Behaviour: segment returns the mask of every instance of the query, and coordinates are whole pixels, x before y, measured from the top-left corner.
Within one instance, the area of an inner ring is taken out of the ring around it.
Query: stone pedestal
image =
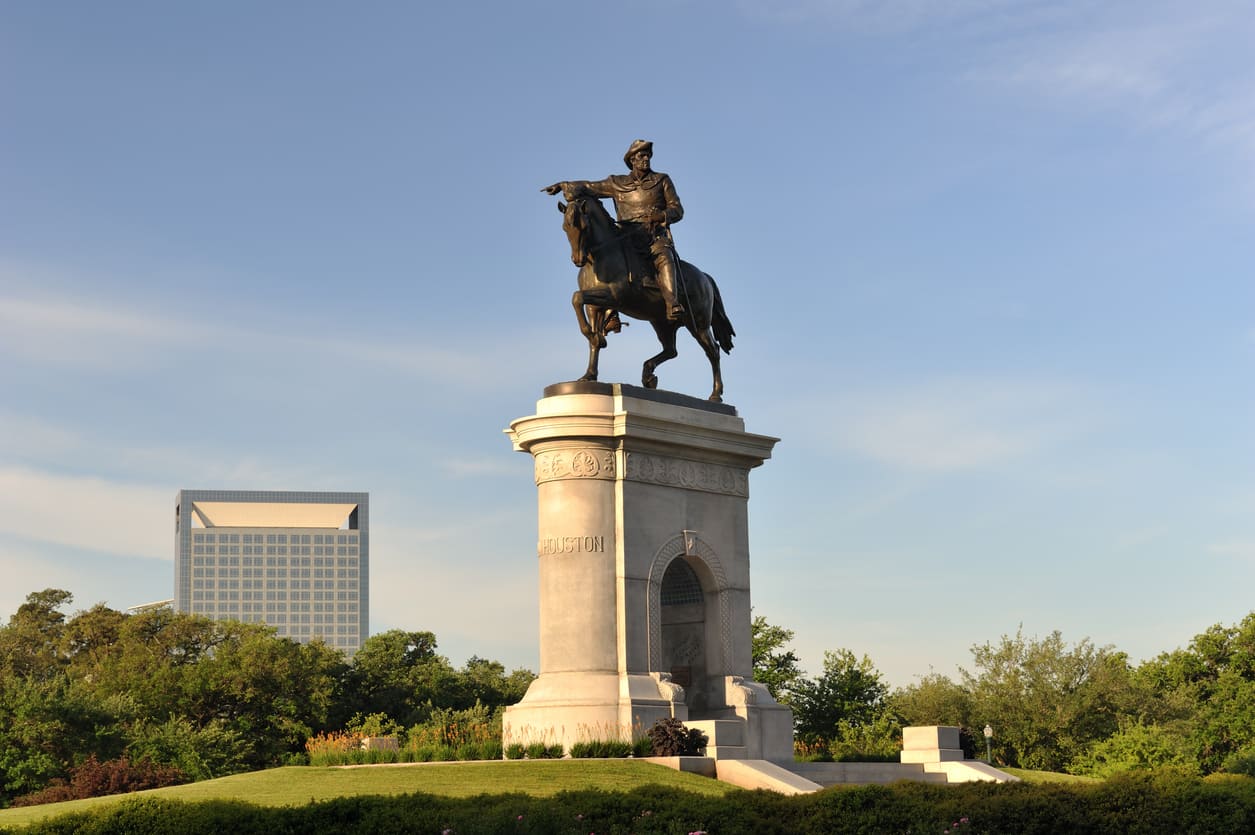
[[[618,384],[568,383],[547,387],[535,415],[515,420],[507,431],[516,449],[533,455],[538,496],[538,542],[540,601],[540,670],[523,700],[505,712],[504,742],[572,744],[581,740],[639,737],[659,718],[726,721],[728,744],[711,739],[718,756],[792,760],[792,716],[752,679],[749,557],[747,524],[748,472],[769,457],[776,438],[747,433],[734,408],[676,394]]]
[[[964,760],[960,739],[960,728],[956,726],[921,726],[919,727],[904,727],[903,732],[903,749],[900,756],[901,763],[912,764],[960,761]]]

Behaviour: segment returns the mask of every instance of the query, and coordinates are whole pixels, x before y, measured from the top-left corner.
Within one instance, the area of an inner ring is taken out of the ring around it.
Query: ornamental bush
[[[652,744],[652,755],[662,757],[698,755],[708,742],[706,734],[700,730],[686,728],[680,720],[670,717],[658,720],[647,732]]]
[[[101,762],[93,755],[79,765],[71,769],[68,780],[57,779],[44,789],[14,798],[13,806],[29,806],[151,789],[188,782],[186,775],[177,768],[156,764],[146,758],[134,763],[125,757]]]

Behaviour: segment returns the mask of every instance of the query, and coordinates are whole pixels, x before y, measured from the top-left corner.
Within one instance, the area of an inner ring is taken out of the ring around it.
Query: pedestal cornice
[[[744,432],[744,422],[730,405],[711,404],[671,392],[656,393],[623,384],[564,384],[545,389],[548,395],[537,404],[537,414],[515,420],[506,431],[515,449],[537,455],[557,444],[568,448],[573,441],[582,441],[598,448],[685,458],[711,464],[752,468],[769,458],[778,438]],[[558,388],[562,393],[548,394]],[[657,396],[641,396],[642,392]]]

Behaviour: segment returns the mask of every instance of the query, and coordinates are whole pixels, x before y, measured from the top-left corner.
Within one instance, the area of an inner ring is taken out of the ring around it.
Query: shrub
[[[708,742],[706,734],[700,730],[687,728],[676,718],[664,718],[657,721],[647,732],[650,739],[653,756],[687,756],[698,755]]]
[[[465,799],[421,794],[343,797],[296,807],[261,808],[226,800],[183,804],[150,796],[33,823],[23,831],[29,835],[76,832],[179,833],[206,835],[296,832],[335,832],[347,835],[381,832],[530,833],[571,832],[708,832],[728,835],[794,832],[830,835],[869,835],[873,833],[1015,833],[1019,835],[1082,833],[1089,835],[1155,835],[1172,832],[1218,835],[1255,831],[1255,780],[1237,776],[1201,779],[1180,775],[1158,776],[1136,773],[1105,781],[1070,784],[1011,784],[971,783],[946,786],[905,782],[887,786],[836,787],[812,795],[791,797],[764,791],[734,791],[717,797],[652,786],[641,786],[627,791],[575,790],[544,798],[516,794],[483,794]]]
[[[355,713],[345,726],[345,730],[352,733],[356,733],[359,737],[376,737],[399,736],[404,733],[403,727],[385,713],[379,712],[364,715],[360,713]]]
[[[411,727],[406,734],[405,758],[421,761],[464,759],[499,759],[501,755],[501,714],[477,702],[474,707],[463,710],[433,708],[427,720]]]
[[[834,761],[899,762],[902,748],[902,727],[890,714],[885,713],[868,722],[853,723],[842,719],[837,723],[833,738],[828,741],[828,749]]]
[[[199,728],[184,717],[172,717],[160,724],[142,721],[136,723],[129,732],[130,741],[127,747],[127,754],[132,761],[148,760],[177,768],[194,781],[214,778],[247,770],[251,747],[239,732],[230,728],[220,720],[214,720]]]
[[[502,758],[503,750],[499,740],[486,740],[481,742],[462,744],[455,749],[456,760],[498,760]]]
[[[1181,735],[1157,725],[1149,725],[1138,722],[1121,722],[1120,730],[1111,736],[1092,745],[1071,763],[1070,770],[1074,773],[1103,778],[1130,771],[1148,771],[1169,766],[1198,774],[1198,761],[1191,756]]]
[[[516,742],[506,746],[504,753],[506,759],[515,760],[523,759],[526,753],[526,749],[523,744]]]
[[[1223,763],[1222,770],[1227,773],[1244,775],[1250,777],[1255,777],[1255,745],[1250,745],[1231,754]]]
[[[311,766],[336,766],[350,763],[352,752],[360,751],[361,737],[357,734],[345,732],[333,732],[329,733],[321,733],[309,738],[306,743],[306,750]]]
[[[101,762],[93,754],[81,764],[71,769],[69,780],[56,779],[47,787],[39,791],[17,797],[13,802],[13,806],[28,806],[137,791],[188,782],[186,776],[177,768],[156,764],[146,758],[134,763],[124,756],[118,759]]]
[[[578,742],[572,745],[570,753],[573,758],[623,758],[631,756],[634,752],[634,744],[623,740],[611,739],[613,740],[594,740]]]
[[[565,753],[562,744],[548,744],[541,742],[529,743],[525,748],[526,759],[561,759]]]
[[[794,756],[796,760],[804,762],[831,762],[833,757],[828,745],[822,741],[812,742],[795,737],[794,744]]]

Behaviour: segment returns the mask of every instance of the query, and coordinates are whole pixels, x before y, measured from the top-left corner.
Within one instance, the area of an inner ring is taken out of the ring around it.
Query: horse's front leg
[[[599,353],[601,345],[597,339],[589,338],[589,355],[588,366],[586,372],[579,380],[582,381],[598,381],[598,372]]]
[[[642,372],[642,386],[652,389],[657,387],[658,380],[654,372],[658,365],[677,356],[676,343],[676,335],[680,325],[677,321],[663,320],[653,320],[652,324],[663,348],[661,352],[645,361]]]
[[[572,302],[581,331],[589,345],[589,358],[587,370],[579,381],[596,381],[598,377],[598,370],[599,350],[606,345],[603,331],[605,315],[604,311],[599,308],[591,308],[592,312],[591,322],[589,315],[590,306],[585,303],[583,290],[574,292]]]
[[[594,333],[592,326],[587,317],[586,310],[586,305],[583,298],[584,293],[582,290],[578,290],[573,294],[572,303],[577,319],[581,333],[587,338],[591,339]]]

